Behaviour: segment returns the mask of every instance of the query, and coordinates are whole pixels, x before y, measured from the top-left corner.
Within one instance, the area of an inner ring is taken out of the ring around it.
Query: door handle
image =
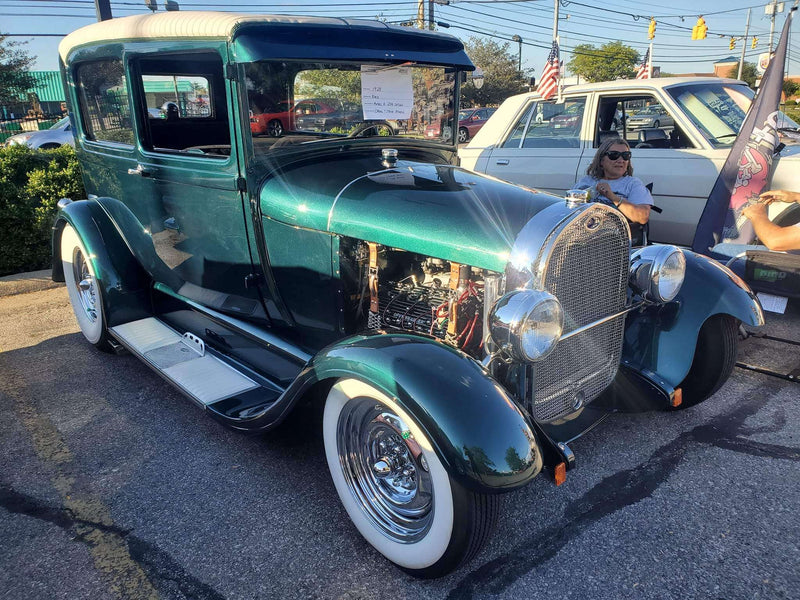
[[[507,165],[509,164],[509,160],[507,159],[498,159],[496,162],[497,165]]]
[[[151,171],[146,169],[139,163],[135,169],[131,168],[128,169],[127,172],[130,175],[137,175],[143,177],[150,177],[152,173]]]

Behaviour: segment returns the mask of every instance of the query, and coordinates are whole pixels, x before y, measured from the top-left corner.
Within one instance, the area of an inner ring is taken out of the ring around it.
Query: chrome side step
[[[203,407],[238,395],[242,395],[261,387],[258,383],[218,357],[206,352],[203,342],[189,333],[183,336],[157,319],[151,317],[109,328],[111,335],[130,351],[143,359],[146,363]]]

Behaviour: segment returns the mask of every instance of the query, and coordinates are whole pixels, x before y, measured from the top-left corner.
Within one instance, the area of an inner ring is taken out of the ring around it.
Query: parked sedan
[[[628,120],[628,127],[632,129],[651,128],[670,127],[674,125],[674,120],[661,105],[651,105],[631,115]]]
[[[647,184],[653,183],[654,202],[664,211],[650,216],[650,240],[656,242],[691,245],[697,224],[712,188],[736,138],[754,95],[753,91],[742,81],[718,78],[685,77],[642,80],[615,81],[572,86],[564,90],[562,102],[546,101],[533,92],[508,98],[470,143],[459,151],[462,166],[512,182],[561,195],[584,175],[601,140],[608,136],[620,136],[632,146],[635,175]],[[800,145],[797,140],[798,124],[779,112],[777,124],[763,124],[764,134],[779,135],[786,146],[775,158],[772,188],[800,190]],[[800,205],[772,204],[769,215],[780,224],[791,224],[800,214]],[[578,126],[563,128],[566,118],[559,115],[569,115]],[[646,121],[640,107],[648,105]],[[539,114],[552,115],[549,119],[538,120]]]
[[[51,128],[45,130],[25,132],[12,136],[6,141],[6,145],[24,144],[34,149],[53,149],[66,144],[74,147],[74,139],[71,125],[68,116],[55,123]]]
[[[489,107],[478,107],[459,111],[458,132],[458,143],[465,143],[475,135],[476,135],[486,122],[495,112],[497,108]],[[426,138],[437,138],[441,136],[444,139],[449,139],[450,131],[449,126],[444,126],[438,121],[426,127],[425,134]]]

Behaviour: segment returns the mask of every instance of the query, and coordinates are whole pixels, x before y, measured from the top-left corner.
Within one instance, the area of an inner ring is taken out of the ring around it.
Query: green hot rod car
[[[420,578],[440,575],[457,567],[481,549],[498,517],[498,495],[529,483],[544,467],[559,480],[576,461],[568,443],[612,410],[679,409],[703,401],[723,384],[733,368],[739,321],[758,326],[763,319],[758,301],[735,275],[712,261],[669,245],[632,249],[626,218],[610,207],[539,193],[459,168],[453,137],[425,137],[428,126],[458,115],[460,86],[473,66],[459,41],[448,35],[368,21],[316,18],[173,12],[116,19],[79,29],[61,42],[60,57],[88,200],[62,200],[54,228],[54,279],[65,281],[80,328],[89,342],[104,350],[128,349],[215,418],[238,431],[263,432],[278,426],[301,401],[324,400],[321,433],[332,479],[348,515],[363,536],[391,561]],[[351,108],[339,127],[316,127],[312,118],[287,118],[285,127],[255,134],[250,127],[259,114],[330,97]]]

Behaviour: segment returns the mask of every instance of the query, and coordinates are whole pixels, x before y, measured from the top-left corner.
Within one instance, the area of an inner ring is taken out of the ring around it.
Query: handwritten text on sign
[[[413,103],[413,97],[411,71],[411,67],[382,67],[362,65],[361,76],[362,105],[365,119],[410,119]]]

